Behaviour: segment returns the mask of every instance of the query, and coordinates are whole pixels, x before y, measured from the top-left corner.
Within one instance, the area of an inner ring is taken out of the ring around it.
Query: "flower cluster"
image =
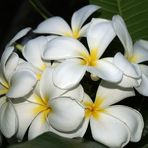
[[[42,22],[33,32],[30,27],[22,30],[8,43],[4,52],[1,58],[0,69],[0,128],[1,132],[7,139],[15,135],[21,141],[28,129],[28,140],[32,139],[45,132],[50,131],[64,137],[72,138],[77,137],[83,137],[90,123],[91,130],[94,140],[100,142],[109,147],[124,147],[129,141],[136,142],[140,140],[144,124],[143,119],[140,113],[134,109],[123,105],[113,105],[124,99],[135,95],[134,87],[141,95],[148,96],[148,67],[140,63],[148,60],[148,41],[140,40],[133,45],[132,40],[123,19],[119,15],[113,16],[112,20],[98,18],[94,18],[88,23],[83,25],[90,15],[101,8],[95,5],[89,5],[77,10],[72,16],[70,27],[65,20],[60,17],[52,17]],[[90,73],[90,81],[101,79],[101,82],[98,81],[98,88],[96,94],[95,101],[87,95],[81,83],[82,78],[85,77],[86,73]],[[117,35],[124,48],[124,53],[118,52],[112,57],[102,57],[108,46]],[[28,41],[24,39],[30,32],[37,35]],[[82,37],[87,40],[84,44],[81,39]],[[19,41],[23,38],[22,42]]]

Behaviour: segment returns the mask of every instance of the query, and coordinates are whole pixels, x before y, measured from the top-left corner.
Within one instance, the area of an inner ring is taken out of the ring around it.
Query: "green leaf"
[[[120,14],[124,19],[128,27],[128,28],[133,40],[144,39],[148,40],[148,0],[90,0],[90,3],[98,5],[102,7],[101,15],[99,12],[97,16],[98,17],[104,18],[111,19],[113,15],[118,14]]]
[[[77,139],[70,139],[61,137],[52,133],[46,133],[42,135],[31,141],[30,141],[23,143],[10,146],[8,147],[11,148],[34,148],[32,147],[39,148],[48,148],[46,147],[51,148],[108,148],[104,146],[103,145],[93,141],[85,141],[85,140],[81,138]]]

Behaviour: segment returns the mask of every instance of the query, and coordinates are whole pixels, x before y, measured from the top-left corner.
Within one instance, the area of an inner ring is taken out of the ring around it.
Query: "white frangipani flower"
[[[87,94],[84,98],[82,102],[85,108],[85,120],[82,127],[81,128],[82,134],[84,135],[90,121],[90,125],[93,138],[97,141],[112,148],[119,147],[124,147],[129,141],[136,142],[140,140],[142,133],[142,132],[144,125],[143,119],[140,113],[137,111],[129,107],[122,105],[112,105],[126,98],[134,95],[134,91],[131,89],[123,89],[123,90],[119,87],[113,85],[102,81],[98,89],[96,94],[96,98],[94,104]]]
[[[32,69],[36,74],[39,80],[41,78],[42,72],[47,68],[45,67],[52,65],[50,64],[52,63],[43,61],[42,57],[41,57],[43,53],[43,52],[45,49],[46,45],[48,42],[49,41],[57,37],[55,36],[42,36],[38,37],[34,39],[29,40],[24,46],[23,51],[22,49],[22,53],[25,58],[30,65],[34,67]]]
[[[113,19],[113,23],[114,29],[116,33],[123,45],[125,52],[124,57],[121,53],[117,53],[117,54],[114,59],[115,63],[123,72],[125,76],[122,78],[124,78],[122,82],[126,85],[124,86],[128,86],[128,84],[135,87],[136,90],[140,93],[146,96],[148,96],[148,91],[146,91],[148,88],[148,78],[147,74],[148,70],[148,67],[143,65],[144,64],[138,64],[145,61],[148,61],[148,41],[140,40],[138,41],[133,45],[131,37],[128,31],[124,21],[120,16],[114,16]]]
[[[54,39],[47,44],[46,49],[43,53],[43,59],[47,61],[52,60],[63,60],[63,62],[56,67],[53,73],[53,80],[56,86],[61,87],[59,88],[66,89],[71,88],[78,84],[83,77],[86,71],[87,71],[105,80],[112,82],[118,82],[120,81],[122,77],[122,73],[115,65],[110,62],[105,59],[107,58],[100,59],[100,58],[109,44],[113,39],[115,37],[115,33],[114,32],[110,21],[103,19],[93,19],[87,34],[87,40],[89,48],[89,52],[81,42],[75,39],[67,37],[60,37],[56,39]]]
[[[18,67],[19,67],[20,62],[20,58],[18,56],[15,52],[11,52],[13,51],[13,47],[10,47],[6,48],[2,56],[1,61],[1,67],[0,78],[1,88],[4,88],[0,90],[1,93],[0,94],[3,95],[5,94],[8,98],[19,98],[24,97],[24,96],[29,94],[34,88],[35,84],[36,86],[37,79],[35,73],[34,73],[28,69],[23,68],[19,68]],[[19,70],[16,70],[17,68]]]
[[[88,24],[87,24],[82,27],[82,26],[89,16],[97,10],[101,8],[100,7],[95,5],[87,5],[76,11],[73,15],[71,21],[71,28],[68,24],[63,18],[59,17],[52,17],[46,20],[40,24],[39,25],[36,30],[34,30],[35,33],[39,33],[54,34],[65,36],[76,38],[79,38],[86,35],[86,31],[88,27]]]
[[[0,99],[0,129],[3,135],[8,138],[12,137],[16,132],[18,127],[18,125],[17,116],[13,105],[11,101],[15,99],[19,100],[19,98],[21,98],[27,95],[33,90],[35,86],[37,81],[36,76],[33,72],[28,70],[29,69],[22,69],[16,70],[19,64],[19,58],[17,54],[13,52],[13,47],[7,47],[3,54],[1,59],[0,72],[0,95],[2,96]]]
[[[38,84],[38,86],[32,96],[27,99],[28,100],[22,103],[16,104],[15,103],[15,108],[18,114],[19,126],[17,134],[18,139],[22,140],[23,137],[29,126],[28,137],[30,139],[32,139],[41,134],[48,131],[56,132],[63,136],[69,135],[69,133],[75,131],[80,125],[83,121],[84,113],[85,115],[84,108],[80,105],[79,101],[82,101],[84,94],[83,88],[80,86],[72,90],[66,91],[64,91],[55,87],[52,81],[52,76],[53,68],[49,67],[51,68],[45,68],[47,69],[43,72],[42,77]],[[80,136],[77,134],[70,134],[71,137]]]

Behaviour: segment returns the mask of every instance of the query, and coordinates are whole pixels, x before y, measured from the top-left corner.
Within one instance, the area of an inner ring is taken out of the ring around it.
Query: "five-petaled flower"
[[[85,96],[82,102],[85,108],[85,119],[84,123],[81,128],[83,134],[84,134],[88,126],[89,121],[91,123],[90,124],[92,135],[95,140],[104,144],[110,147],[122,147],[126,145],[129,141],[131,141],[135,142],[140,140],[144,125],[143,119],[140,113],[134,109],[131,108],[123,105],[112,105],[118,102],[127,97],[133,96],[135,92],[131,89],[123,89],[123,90],[119,87],[115,85],[109,84],[103,81],[102,81],[97,91],[95,100],[94,104],[93,102],[89,97],[88,95]]]
[[[115,65],[119,67],[123,72],[124,74],[123,79],[119,85],[127,87],[132,87],[134,86],[137,91],[143,95],[148,96],[148,90],[147,92],[148,86],[148,66],[147,66],[143,64],[138,64],[147,61],[148,61],[148,41],[142,40],[137,41],[134,45],[133,45],[131,37],[128,31],[124,21],[119,15],[113,17],[113,25],[115,32],[123,45],[125,52],[124,57],[121,53],[117,53],[114,59],[114,61]]]
[[[66,37],[61,37],[51,40],[47,45],[46,49],[43,53],[43,59],[47,61],[54,60],[64,60],[63,62],[56,67],[54,72],[53,73],[53,80],[56,86],[57,86],[63,89],[68,89],[73,87],[77,85],[83,77],[86,71],[87,71],[105,80],[112,82],[118,82],[120,81],[122,77],[122,73],[114,64],[107,60],[107,58],[101,58],[102,55],[111,41],[112,41],[115,36],[111,23],[111,21],[103,19],[94,19],[91,23],[88,31],[87,32],[87,40],[89,48],[89,52],[81,42],[75,39]]]
[[[95,5],[87,5],[80,9],[75,12],[72,17],[71,22],[71,29],[70,26],[68,24],[63,18],[59,17],[53,17],[48,19],[44,21],[40,24],[39,25],[34,31],[36,33],[54,34],[59,35],[71,37],[76,38],[76,39],[81,37],[86,36],[87,29],[89,26],[89,24],[87,24],[82,27],[82,26],[89,16],[97,10],[101,8],[100,7]]]

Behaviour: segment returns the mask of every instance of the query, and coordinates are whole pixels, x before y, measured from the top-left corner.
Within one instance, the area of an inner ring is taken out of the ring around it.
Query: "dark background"
[[[30,27],[35,28],[40,22],[44,20],[44,19],[33,7],[29,2],[29,0],[0,0],[0,45],[0,55],[1,55],[7,42],[20,30],[26,27]],[[50,13],[54,16],[61,16],[67,20],[68,21],[69,21],[73,12],[84,5],[88,4],[88,0],[40,0],[40,1]]]

